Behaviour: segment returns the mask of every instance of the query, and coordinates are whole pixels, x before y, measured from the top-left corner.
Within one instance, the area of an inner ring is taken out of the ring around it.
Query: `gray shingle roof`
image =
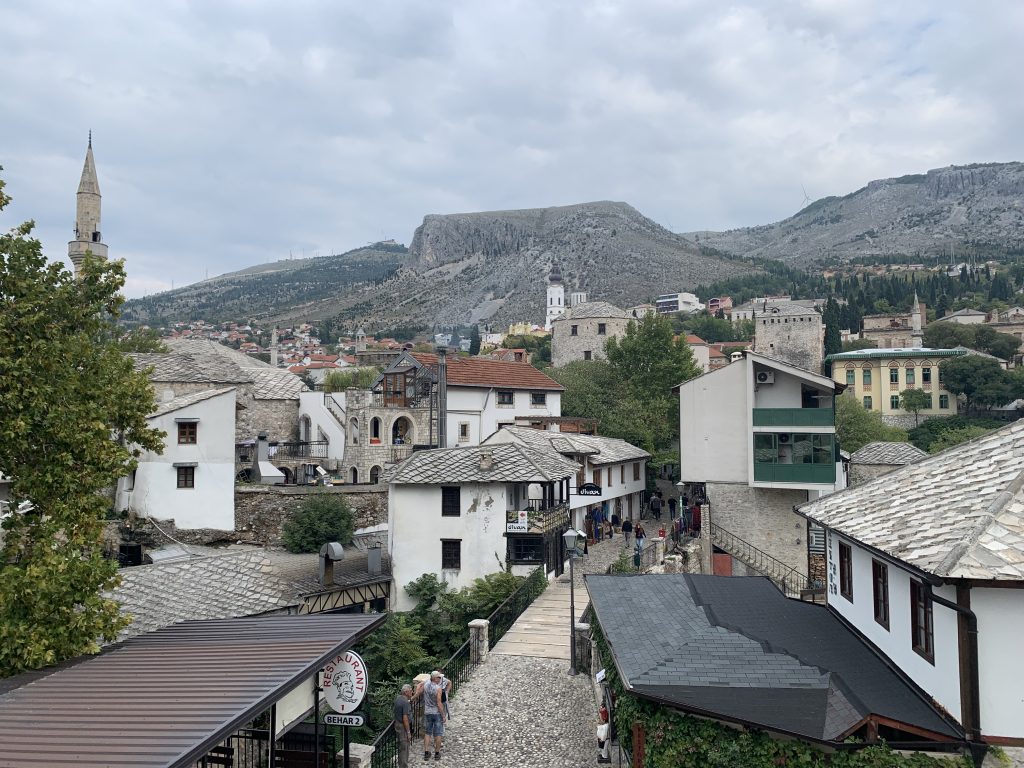
[[[550,451],[540,451],[513,443],[498,443],[467,447],[418,451],[389,471],[386,480],[391,483],[430,484],[473,482],[535,482],[558,481],[577,472],[580,466]],[[481,469],[481,458],[488,453],[492,461],[490,469]]]
[[[147,418],[154,418],[189,406],[226,393],[234,391],[234,387],[225,387],[217,389],[206,390],[177,397],[165,402],[159,404],[155,411],[149,414]]]
[[[566,310],[563,315],[554,320],[598,318],[609,318],[632,319],[628,313],[612,304],[608,302],[600,301],[593,301],[580,304]]]
[[[634,694],[656,697],[685,709],[822,741],[840,739],[871,713],[947,736],[958,736],[957,730],[934,709],[872,649],[823,606],[788,599],[766,579],[759,577],[723,577],[675,574],[631,576],[590,575],[585,578],[594,611],[622,677]]]
[[[308,390],[299,377],[287,370],[270,368],[265,370],[261,369],[249,371],[253,381],[253,394],[256,399],[298,399],[300,392]]]
[[[133,622],[120,634],[122,639],[182,621],[200,619],[213,619],[252,615],[275,611],[297,603],[296,591],[288,581],[274,575],[271,561],[264,550],[251,550],[197,558],[183,562],[125,568],[120,571],[122,582],[111,595],[121,604],[122,613],[133,615]]]
[[[166,339],[163,341],[173,353],[216,355],[235,366],[245,368],[262,368],[273,369],[271,365],[253,356],[216,341],[205,339],[182,338]]]
[[[815,315],[820,314],[812,307],[803,306],[792,302],[782,302],[763,305],[754,305],[754,311],[759,316],[784,316]]]
[[[913,463],[929,456],[926,452],[907,442],[896,442],[880,441],[866,444],[850,455],[850,462],[862,464],[901,465]]]
[[[546,431],[526,427],[508,426],[501,429],[522,444],[541,451],[553,451],[559,454],[575,454],[588,455],[591,465],[601,465],[650,458],[650,453],[621,439],[600,436]]]
[[[948,578],[969,578],[1017,581],[1024,580],[1024,420],[1018,422],[893,471],[876,479],[800,506],[798,512],[823,525],[903,561],[924,572]]]

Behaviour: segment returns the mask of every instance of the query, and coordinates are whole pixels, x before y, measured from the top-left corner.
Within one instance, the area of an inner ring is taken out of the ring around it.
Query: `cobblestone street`
[[[518,654],[492,653],[486,662],[475,669],[470,680],[451,703],[452,716],[446,735],[442,764],[464,768],[496,768],[514,765],[518,768],[587,767],[598,765],[596,743],[597,707],[592,679],[584,671],[574,677],[568,675],[569,663],[563,659],[547,658]],[[617,537],[590,547],[588,556],[576,564],[576,603],[581,609],[589,602],[582,581],[582,573],[603,573],[622,551],[623,540]],[[411,751],[410,764],[423,763],[422,740]],[[569,578],[564,577],[548,586],[549,590],[565,589]],[[566,613],[566,643],[568,618]]]

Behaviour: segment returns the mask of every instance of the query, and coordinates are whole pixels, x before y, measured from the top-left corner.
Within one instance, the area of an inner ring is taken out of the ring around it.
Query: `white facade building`
[[[1024,662],[1020,649],[1024,628],[1024,502],[1020,458],[1024,453],[1024,422],[1019,422],[893,471],[874,480],[802,506],[799,512],[828,531],[827,604],[960,722],[968,733],[994,744],[1020,744],[1024,738],[1024,700],[1021,696]]]
[[[568,524],[566,511],[571,479],[578,466],[549,451],[538,451],[514,444],[417,451],[391,471],[389,478],[388,517],[388,542],[392,566],[392,608],[399,611],[408,610],[416,604],[403,587],[426,573],[434,573],[454,590],[471,586],[475,579],[509,568],[513,574],[526,575],[543,564],[549,575],[562,573],[565,557],[562,535]]]
[[[669,314],[678,312],[682,312],[691,314],[704,310],[705,306],[694,293],[682,292],[681,293],[669,294],[658,296],[656,300],[656,306],[658,314]]]
[[[807,524],[791,510],[795,506],[846,485],[836,451],[833,400],[837,385],[830,379],[746,350],[733,362],[680,385],[680,475],[690,498],[707,499],[714,523],[802,574],[808,571]]]
[[[163,454],[145,450],[138,460],[138,467],[133,475],[119,481],[117,507],[154,520],[173,520],[176,527],[182,529],[234,530],[235,426],[236,398],[234,386],[179,396],[162,404],[147,419],[150,427],[164,431],[166,435]]]

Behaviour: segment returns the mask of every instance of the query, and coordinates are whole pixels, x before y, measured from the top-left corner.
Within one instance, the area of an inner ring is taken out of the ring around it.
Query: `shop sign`
[[[360,656],[351,650],[338,655],[324,667],[323,693],[325,701],[331,709],[340,714],[346,714],[354,712],[362,702],[368,688],[368,675],[366,665]]]

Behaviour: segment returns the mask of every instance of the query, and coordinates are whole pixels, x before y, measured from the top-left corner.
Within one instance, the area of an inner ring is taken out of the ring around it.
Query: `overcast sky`
[[[755,225],[791,216],[805,200],[853,191],[872,179],[973,162],[1024,160],[1024,1],[808,0],[804,2],[477,0],[338,2],[4,0],[0,36],[0,164],[15,202],[0,221],[4,229],[32,217],[48,256],[65,259],[88,132],[91,128],[103,202],[103,235],[112,256],[127,259],[128,296],[139,296],[282,257],[335,253],[388,237],[408,244],[424,214],[548,206],[606,199],[623,200],[676,232]]]

